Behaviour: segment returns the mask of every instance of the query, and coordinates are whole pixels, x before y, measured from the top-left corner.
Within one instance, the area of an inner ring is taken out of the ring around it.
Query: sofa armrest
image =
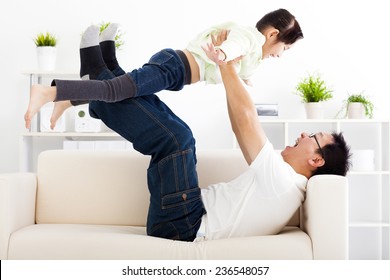
[[[11,234],[15,231],[21,228],[35,223],[35,207],[37,182],[36,175],[32,173],[15,173],[13,174],[0,174],[0,259],[7,259],[9,239]]]
[[[306,199],[303,204],[302,211],[303,217],[301,222],[303,230],[309,235],[312,241],[314,259],[348,259],[348,205],[348,181],[346,177],[334,175],[319,175],[311,177],[307,186]]]

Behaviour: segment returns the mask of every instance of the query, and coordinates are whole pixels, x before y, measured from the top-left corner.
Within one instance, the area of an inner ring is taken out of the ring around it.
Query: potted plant
[[[119,28],[115,37],[115,46],[118,51],[124,44],[124,40],[123,42],[122,37],[123,34]],[[99,24],[100,29],[100,33],[102,33],[110,24],[110,22],[103,22]]]
[[[341,111],[345,110],[345,117],[347,117],[351,119],[360,119],[366,117],[371,118],[369,119],[373,118],[373,112],[374,106],[367,96],[364,96],[363,93],[359,93],[355,94],[350,94],[346,100],[345,99]]]
[[[302,101],[305,105],[305,107],[307,118],[323,118],[323,112],[322,101],[326,101],[333,98],[332,91],[325,83],[325,81],[318,75],[314,75],[310,74],[299,82],[296,87],[296,94],[301,97]]]
[[[38,33],[34,39],[33,39],[37,49],[38,68],[43,71],[52,71],[55,69],[56,59],[56,50],[57,40],[56,36],[48,32],[44,33]]]

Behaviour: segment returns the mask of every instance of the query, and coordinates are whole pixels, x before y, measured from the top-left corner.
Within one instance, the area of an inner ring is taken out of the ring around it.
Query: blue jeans
[[[196,168],[195,140],[191,130],[188,125],[173,113],[153,92],[157,88],[169,85],[172,90],[184,87],[184,75],[178,79],[175,75],[180,71],[180,64],[172,61],[177,59],[168,50],[155,54],[149,63],[143,66],[142,70],[135,70],[129,74],[135,77],[136,84],[142,88],[141,95],[115,103],[107,103],[99,101],[91,101],[90,106],[91,116],[101,119],[105,124],[133,144],[134,149],[146,155],[151,155],[151,160],[147,172],[148,187],[151,195],[147,221],[147,234],[152,236],[185,241],[193,241],[200,226],[202,216],[206,213],[201,197]],[[108,72],[99,76],[102,80],[113,78],[114,74]]]

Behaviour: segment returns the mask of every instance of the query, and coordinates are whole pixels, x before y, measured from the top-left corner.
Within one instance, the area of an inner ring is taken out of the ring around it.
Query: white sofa
[[[279,235],[249,237],[197,242],[189,242],[175,241],[147,236],[145,227],[149,196],[146,184],[146,169],[150,158],[131,151],[72,151],[57,150],[42,152],[38,158],[37,173],[0,174],[0,259],[7,259],[186,259],[346,259],[348,255],[348,183],[345,177],[330,175],[315,176],[309,180],[306,199],[303,205],[283,231]],[[198,171],[200,186],[232,179],[247,168],[244,160],[239,150],[210,150],[198,152]]]

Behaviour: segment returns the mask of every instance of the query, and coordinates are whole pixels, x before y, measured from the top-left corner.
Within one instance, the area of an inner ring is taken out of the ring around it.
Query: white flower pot
[[[320,102],[310,102],[304,104],[307,118],[310,119],[321,119],[324,117],[324,113],[323,104]]]
[[[42,71],[53,71],[55,70],[56,62],[56,47],[47,46],[43,46],[41,47],[37,47],[37,55],[38,69]]]
[[[353,102],[348,104],[347,113],[348,111],[348,118],[351,119],[360,119],[364,118],[365,114],[364,107],[362,103],[357,102]]]

